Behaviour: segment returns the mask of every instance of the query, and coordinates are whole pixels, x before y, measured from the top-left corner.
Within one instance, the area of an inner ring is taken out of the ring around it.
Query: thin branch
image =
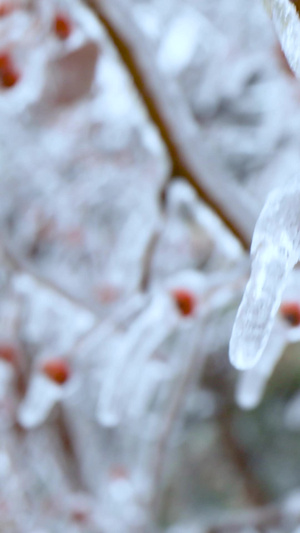
[[[129,5],[122,0],[86,0],[86,4],[91,8],[104,26],[116,46],[121,57],[131,75],[151,118],[156,125],[167,148],[173,164],[173,174],[180,175],[188,180],[195,188],[201,196],[216,212],[246,248],[249,248],[255,223],[257,218],[257,209],[253,202],[240,186],[234,182],[230,174],[218,162],[217,156],[209,145],[205,136],[182,95],[177,83],[159,71],[151,47],[144,34],[140,31],[130,13]]]
[[[151,503],[153,515],[157,514],[158,510],[162,487],[162,477],[164,470],[164,464],[166,457],[170,438],[173,432],[174,426],[179,417],[188,390],[194,378],[199,379],[201,368],[205,358],[205,354],[199,355],[199,345],[198,347],[199,331],[193,330],[191,337],[187,340],[187,344],[192,343],[192,351],[190,359],[187,364],[179,383],[174,388],[169,407],[165,416],[163,425],[156,447],[153,468],[153,499]]]
[[[7,260],[13,269],[27,274],[35,279],[39,283],[48,289],[71,302],[72,304],[84,309],[98,318],[98,313],[94,306],[66,291],[65,289],[48,278],[41,276],[37,270],[29,264],[29,262],[19,256],[18,254],[8,242],[2,234],[1,237],[1,247]]]
[[[211,302],[214,298],[217,291],[223,286],[239,291],[245,282],[244,277],[244,272],[239,277],[233,276],[232,280],[227,279],[220,285],[218,282],[214,287],[210,287],[202,296],[201,299],[204,311],[201,317],[201,323],[198,319],[196,328],[186,341],[185,352],[188,353],[189,349],[188,345],[191,346],[191,355],[189,360],[179,382],[175,387],[171,396],[170,403],[164,420],[164,424],[160,433],[156,447],[153,468],[153,494],[152,509],[154,514],[157,513],[159,499],[162,488],[162,477],[164,470],[163,466],[165,461],[169,444],[174,428],[175,424],[179,417],[189,388],[195,379],[199,382],[201,375],[202,368],[209,353],[209,348],[206,344],[206,338],[205,334],[208,324],[211,319],[211,314],[215,312],[215,307],[211,306]],[[201,334],[201,351],[199,354],[199,340]],[[199,321],[201,324],[201,331],[199,328]]]
[[[230,407],[226,406],[221,412],[218,418],[221,440],[226,453],[243,482],[243,485],[249,501],[253,505],[266,505],[269,501],[254,474],[249,461],[248,455],[242,446],[239,444],[234,435],[232,427],[232,419]]]
[[[262,507],[258,507],[234,513],[231,511],[220,516],[217,521],[212,522],[207,525],[206,533],[239,533],[246,530],[244,529],[247,527],[264,529],[262,528],[285,527],[284,530],[291,530],[299,524],[300,518],[300,510],[295,511],[292,513],[280,502],[272,504]],[[201,526],[201,533],[203,530]]]

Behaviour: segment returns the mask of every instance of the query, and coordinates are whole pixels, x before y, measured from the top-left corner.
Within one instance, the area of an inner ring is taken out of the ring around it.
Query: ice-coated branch
[[[251,247],[252,261],[251,275],[246,288],[243,299],[237,314],[230,343],[230,360],[235,367],[242,370],[253,367],[265,351],[279,306],[288,275],[299,260],[300,254],[300,184],[294,179],[285,188],[274,190],[269,196],[257,222]]]
[[[75,296],[55,282],[49,279],[44,277],[32,266],[14,250],[5,235],[1,234],[1,245],[5,257],[13,269],[27,274],[34,279],[40,284],[51,290],[55,294],[61,296],[79,308],[84,309],[96,317],[98,316],[97,310],[87,302],[78,297]]]
[[[225,169],[220,167],[216,157],[207,142],[206,136],[194,118],[175,81],[161,73],[157,65],[150,45],[135,23],[130,13],[127,3],[122,0],[86,0],[86,4],[93,10],[108,32],[119,52],[141,96],[151,118],[158,128],[170,155],[173,165],[173,174],[182,176],[192,183],[199,193],[247,248],[249,247],[254,226],[257,215],[255,207],[241,188],[233,182],[232,178]]]
[[[261,531],[273,531],[273,527],[278,531],[278,526],[284,530],[290,529],[296,533],[296,530],[291,528],[299,526],[300,515],[299,512],[299,494],[297,492],[289,494],[286,499],[280,502],[238,512],[225,515],[219,518],[218,522],[207,526],[206,533],[239,533],[249,531],[250,532],[258,531],[257,528]]]
[[[272,18],[273,22],[283,50],[290,65],[298,78],[300,75],[300,20],[295,5],[289,0],[264,0],[265,5]]]
[[[200,520],[195,518],[189,523],[184,522],[177,527],[168,529],[168,533],[240,533],[252,533],[278,531],[289,531],[298,532],[300,517],[299,508],[299,493],[297,490],[290,493],[286,498],[281,501],[257,507],[251,507],[245,510],[227,511],[221,514],[216,519],[214,515],[207,519],[200,518]]]
[[[197,349],[200,336],[198,329],[198,325],[189,328],[182,337],[186,344],[187,352],[189,355],[189,360],[185,368],[177,386],[172,392],[169,404],[166,413],[165,420],[159,433],[153,463],[153,494],[152,505],[154,514],[158,512],[161,493],[163,467],[167,452],[169,443],[176,420],[178,420],[184,401],[187,391],[196,375],[199,378],[206,356],[206,350],[202,348],[202,352],[200,357]]]

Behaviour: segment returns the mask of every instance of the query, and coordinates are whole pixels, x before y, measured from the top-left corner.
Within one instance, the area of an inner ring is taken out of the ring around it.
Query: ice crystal
[[[277,363],[281,356],[286,345],[286,339],[281,327],[276,327],[276,324],[269,339],[263,356],[254,368],[251,368],[242,374],[238,382],[236,393],[236,399],[239,406],[245,409],[252,409],[256,407],[261,400],[265,390],[266,385]]]
[[[253,367],[262,355],[267,345],[285,286],[287,277],[299,259],[300,253],[299,208],[300,187],[296,180],[292,180],[282,189],[276,189],[269,196],[257,222],[251,247],[252,261],[251,275],[241,304],[235,322],[230,343],[230,360],[235,367],[242,370]]]

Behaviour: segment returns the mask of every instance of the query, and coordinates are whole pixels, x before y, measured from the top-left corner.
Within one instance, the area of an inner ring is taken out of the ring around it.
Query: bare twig
[[[161,496],[163,467],[169,443],[175,424],[178,419],[183,406],[185,397],[193,379],[199,379],[200,369],[205,357],[204,353],[199,357],[198,341],[200,332],[195,329],[186,340],[186,343],[192,345],[191,355],[190,359],[187,363],[185,370],[179,382],[172,392],[170,404],[164,419],[163,425],[156,447],[153,468],[153,494],[152,509],[154,516],[159,511],[159,501]]]
[[[161,73],[157,67],[150,45],[131,17],[129,6],[122,0],[86,0],[86,4],[92,9],[105,27],[118,50],[122,59],[131,75],[151,118],[156,125],[169,152],[173,165],[173,174],[180,175],[186,178],[196,189],[201,196],[215,211],[238,238],[245,247],[249,248],[257,214],[256,207],[251,200],[233,180],[226,170],[218,164],[217,158],[208,143],[204,133],[196,122],[176,82]]]
[[[56,294],[66,299],[75,305],[91,313],[97,317],[98,313],[94,306],[75,296],[53,281],[40,275],[40,273],[27,261],[18,255],[18,254],[9,243],[7,239],[1,234],[1,247],[7,260],[13,269],[27,274],[35,279],[36,281]]]
[[[248,459],[248,455],[242,446],[238,442],[234,436],[232,428],[232,419],[230,409],[231,408],[226,406],[219,415],[219,426],[222,443],[226,453],[243,482],[244,488],[249,501],[253,505],[266,505],[269,501],[255,477]]]
[[[281,502],[241,511],[234,513],[231,511],[220,516],[216,522],[207,525],[206,533],[242,533],[246,527],[253,528],[260,528],[260,531],[265,528],[280,527],[284,527],[284,531],[291,531],[299,524],[300,518],[300,510],[297,512],[290,513]]]
[[[206,341],[207,325],[211,319],[211,315],[215,313],[216,309],[212,303],[217,292],[224,286],[238,292],[245,283],[244,271],[237,276],[233,276],[231,280],[227,279],[220,284],[218,281],[215,286],[210,287],[201,297],[203,308],[203,312],[200,320],[197,320],[196,329],[189,333],[185,343],[185,349],[186,353],[191,352],[191,356],[179,381],[174,388],[171,395],[170,404],[164,418],[164,422],[156,447],[153,468],[153,497],[152,506],[154,513],[158,511],[162,483],[163,467],[170,439],[176,422],[180,415],[188,389],[192,384],[193,380],[199,381],[201,377],[201,371],[204,364],[209,353],[209,333]],[[201,351],[199,354],[199,339],[201,336]],[[255,502],[258,503],[258,498]],[[261,499],[259,503],[262,503]]]

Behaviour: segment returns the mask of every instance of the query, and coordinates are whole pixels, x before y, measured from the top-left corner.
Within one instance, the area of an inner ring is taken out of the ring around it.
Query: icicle
[[[275,28],[281,43],[282,48],[292,69],[299,78],[300,74],[300,22],[295,5],[289,0],[264,0],[265,6],[272,17]]]
[[[277,189],[270,194],[258,220],[254,233],[251,251],[253,257],[251,274],[233,329],[230,345],[230,360],[235,367],[242,370],[253,367],[263,354],[267,344],[281,300],[287,277],[299,259],[300,253],[299,209],[300,203],[300,192],[298,183],[294,180],[283,190]]]
[[[268,381],[273,372],[273,371],[281,356],[287,343],[286,336],[286,330],[281,327],[279,323],[276,323],[268,342],[264,352],[264,355],[255,367],[241,374],[237,387],[236,394],[236,399],[239,406],[245,409],[253,409],[258,406],[262,398]]]
[[[35,427],[45,421],[45,420],[56,403],[61,400],[64,394],[62,387],[51,381],[42,375],[36,374],[32,379],[26,396],[19,409],[18,418],[21,425],[27,429]]]
[[[169,295],[157,293],[153,298],[149,305],[123,336],[115,343],[114,350],[110,358],[110,365],[107,371],[99,397],[97,412],[97,418],[101,424],[108,427],[117,425],[121,420],[128,401],[131,397],[147,363],[150,356],[175,328],[178,322],[178,316]]]

